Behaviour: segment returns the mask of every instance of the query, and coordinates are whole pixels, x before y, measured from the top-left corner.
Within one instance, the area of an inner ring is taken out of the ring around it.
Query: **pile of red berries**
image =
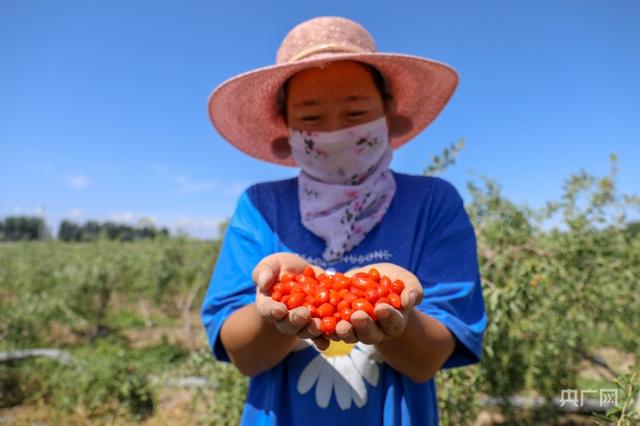
[[[341,273],[330,275],[323,273],[316,276],[315,271],[308,265],[301,274],[286,272],[281,275],[278,282],[273,286],[271,295],[272,299],[284,303],[289,310],[302,306],[308,308],[312,317],[321,318],[321,331],[327,335],[333,334],[339,320],[350,321],[352,313],[358,310],[365,311],[375,322],[374,306],[380,303],[386,303],[397,309],[401,309],[401,302],[400,295],[405,286],[403,281],[398,279],[393,282],[388,276],[381,276],[375,268],[371,268],[368,273],[360,272],[348,277]]]

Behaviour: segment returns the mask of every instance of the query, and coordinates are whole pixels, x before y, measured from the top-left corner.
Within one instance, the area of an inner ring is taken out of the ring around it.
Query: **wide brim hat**
[[[456,71],[447,64],[427,58],[400,53],[378,52],[373,39],[366,29],[348,18],[327,16],[314,18],[303,22],[291,29],[282,42],[277,52],[275,65],[266,66],[237,75],[223,82],[211,92],[208,101],[208,115],[213,125],[224,139],[248,155],[271,163],[289,166],[296,166],[288,140],[289,135],[287,126],[277,106],[278,92],[289,77],[302,70],[338,60],[351,60],[364,62],[378,69],[386,81],[387,88],[391,95],[389,106],[390,117],[389,142],[393,149],[402,146],[433,122],[446,105],[455,90],[459,80]]]

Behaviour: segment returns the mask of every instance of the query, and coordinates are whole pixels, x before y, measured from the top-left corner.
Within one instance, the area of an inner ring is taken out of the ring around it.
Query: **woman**
[[[361,25],[341,17],[319,17],[299,24],[288,33],[277,52],[276,65],[241,74],[220,85],[209,98],[209,115],[215,127],[227,141],[253,157],[279,164],[301,167],[296,178],[254,184],[241,195],[228,228],[202,308],[203,321],[215,358],[232,362],[251,379],[242,424],[438,424],[434,374],[440,369],[479,362],[486,319],[477,262],[475,234],[456,189],[443,179],[398,173],[389,168],[393,151],[432,123],[454,92],[458,76],[450,67],[422,57],[377,52],[372,38]],[[318,272],[351,274],[374,267],[382,274],[405,282],[401,310],[384,303],[375,306],[376,322],[361,310],[353,313],[350,321],[340,321],[331,340],[320,334],[319,323],[304,306],[291,310],[268,295],[282,271],[301,272],[308,264]]]

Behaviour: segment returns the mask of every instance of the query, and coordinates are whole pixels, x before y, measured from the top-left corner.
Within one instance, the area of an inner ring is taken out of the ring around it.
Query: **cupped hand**
[[[417,277],[406,269],[391,263],[378,263],[350,270],[344,274],[351,277],[359,272],[367,272],[372,268],[377,269],[381,276],[387,275],[392,281],[400,278],[406,286],[400,295],[402,307],[398,310],[386,303],[378,303],[374,308],[374,312],[377,319],[376,323],[367,313],[361,310],[355,311],[351,316],[351,322],[340,320],[336,326],[335,337],[348,343],[355,343],[359,341],[366,344],[375,344],[387,339],[402,335],[405,329],[409,315],[415,306],[421,303],[423,296],[423,289]]]
[[[289,272],[301,274],[307,266],[311,266],[317,275],[324,273],[323,269],[308,263],[301,257],[292,253],[279,252],[266,256],[257,264],[252,273],[252,279],[256,286],[256,307],[260,316],[266,321],[274,324],[281,333],[288,335],[295,335],[303,339],[312,339],[319,349],[324,350],[329,346],[329,341],[321,335],[319,318],[312,318],[308,309],[302,306],[289,311],[285,304],[271,299],[270,288],[277,283],[282,273]]]

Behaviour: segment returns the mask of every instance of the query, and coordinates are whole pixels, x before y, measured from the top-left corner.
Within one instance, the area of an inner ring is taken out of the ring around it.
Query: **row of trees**
[[[144,239],[154,239],[160,236],[169,236],[169,230],[165,228],[157,228],[152,224],[146,222],[136,226],[108,221],[101,223],[97,221],[91,220],[81,224],[65,219],[59,226],[57,239],[63,241],[95,241],[102,235],[110,240],[129,241]],[[0,221],[0,241],[47,240],[52,239],[52,232],[43,218],[34,216],[12,216]]]
[[[0,221],[0,241],[40,240],[51,239],[51,230],[47,226],[43,218],[34,216],[12,216]]]
[[[160,236],[169,236],[169,232],[167,228],[158,229],[153,224],[148,224],[137,226],[132,226],[125,224],[109,222],[100,223],[96,221],[87,221],[82,226],[71,221],[66,220],[61,223],[58,233],[58,239],[64,241],[96,241],[102,233],[110,240],[131,241],[143,239],[154,239]]]

